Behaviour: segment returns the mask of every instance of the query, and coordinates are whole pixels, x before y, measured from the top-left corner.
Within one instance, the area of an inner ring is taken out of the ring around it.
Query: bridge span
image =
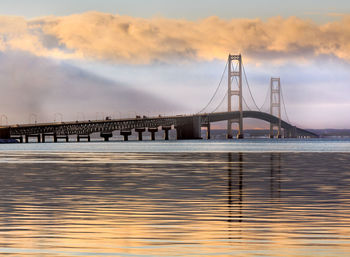
[[[164,139],[169,140],[169,130],[176,129],[177,135],[177,139],[181,140],[188,139],[201,139],[201,128],[206,126],[208,140],[210,137],[210,129],[211,123],[215,122],[238,119],[241,116],[239,111],[228,112],[208,113],[189,115],[164,116],[152,117],[139,117],[128,119],[114,119],[65,122],[28,124],[4,126],[0,127],[0,139],[16,139],[21,142],[29,142],[29,138],[36,138],[38,142],[45,142],[47,137],[51,137],[55,143],[59,139],[63,139],[68,142],[70,135],[76,135],[79,142],[82,139],[89,141],[92,133],[99,133],[102,138],[107,141],[111,138],[114,131],[120,131],[120,134],[124,136],[124,140],[127,140],[134,130],[138,135],[138,139],[143,140],[142,133],[148,130],[151,134],[151,139],[155,141],[155,133],[161,128],[164,132]],[[316,134],[296,127],[282,120],[281,125],[283,132],[283,136],[287,138],[306,137],[319,137]],[[272,124],[277,124],[280,118],[267,113],[256,111],[243,111],[243,118],[252,118],[262,120]]]
[[[143,140],[143,134],[147,129],[151,134],[151,139],[155,141],[155,133],[161,128],[164,132],[164,139],[169,140],[169,130],[176,129],[177,135],[177,139],[201,139],[201,127],[207,127],[207,138],[210,139],[210,132],[211,122],[227,121],[227,138],[232,138],[232,124],[237,122],[238,126],[237,138],[244,138],[243,123],[243,118],[252,118],[262,120],[270,123],[270,137],[275,137],[274,128],[277,127],[277,133],[276,137],[296,138],[297,137],[318,137],[318,135],[292,125],[288,122],[282,120],[282,107],[283,105],[287,120],[288,119],[281,87],[280,78],[271,77],[270,84],[267,96],[270,95],[270,100],[269,113],[262,111],[264,104],[259,108],[256,103],[251,92],[244,68],[241,55],[232,55],[230,54],[219,84],[208,104],[198,113],[193,115],[160,116],[156,117],[142,117],[138,116],[130,119],[111,119],[107,118],[104,120],[49,123],[14,125],[0,127],[0,139],[15,139],[21,141],[29,142],[29,138],[34,137],[39,142],[45,142],[47,137],[52,137],[55,143],[60,139],[64,139],[69,142],[69,135],[76,135],[79,142],[82,139],[89,141],[91,133],[99,133],[102,138],[107,141],[112,137],[114,131],[119,131],[127,141],[133,130],[138,133],[138,139]],[[227,68],[227,93],[215,110],[211,112],[203,112],[212,102],[221,86]],[[243,103],[246,103],[243,94],[243,73],[251,97],[257,110],[255,111],[251,110],[247,104],[249,110],[243,110]],[[216,112],[225,99],[227,95],[227,112]],[[238,105],[238,110],[232,110],[233,104]],[[232,101],[233,96],[236,100]]]

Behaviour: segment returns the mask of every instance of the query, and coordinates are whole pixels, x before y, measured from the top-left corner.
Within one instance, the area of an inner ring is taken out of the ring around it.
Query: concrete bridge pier
[[[132,134],[131,130],[122,130],[119,132],[121,133],[119,134],[124,136],[124,141],[128,141],[128,137]]]
[[[135,130],[138,134],[138,140],[141,141],[143,140],[143,135],[141,134],[147,130],[144,128],[136,128]]]
[[[236,139],[244,139],[244,135],[242,125],[240,125],[239,121],[233,120],[232,120],[227,121],[230,122],[232,127],[232,124],[237,123],[238,125],[238,129],[236,137]],[[228,139],[232,139],[234,138],[232,133],[232,129],[228,129],[228,131],[226,137]]]
[[[276,126],[278,127],[277,133],[275,136],[274,131],[274,127],[275,125],[273,124],[271,124],[270,129],[270,133],[269,137],[272,139],[274,138],[278,138],[278,139],[282,138],[282,131],[280,127],[279,128],[277,124]]]
[[[206,138],[208,141],[211,137],[211,130],[210,123],[208,123],[203,125],[202,126],[202,127],[206,127]]]
[[[277,136],[273,135],[268,136],[272,139],[275,138],[281,139],[282,137],[282,135],[275,135]]]
[[[104,138],[105,143],[106,142],[109,141],[109,137],[110,139],[113,135],[112,132],[100,132],[100,137]]]
[[[151,134],[151,140],[154,141],[155,139],[155,133],[158,132],[158,128],[148,128],[148,130]]]
[[[89,142],[91,141],[90,134],[86,134],[84,135],[78,134],[77,137],[77,142],[80,142],[82,138],[83,139],[87,139],[88,143]]]
[[[176,126],[177,134],[177,138],[178,140],[195,139],[202,139],[201,136],[201,120],[200,116],[195,116],[193,117],[189,117],[187,118],[185,123]]]
[[[239,131],[237,135],[237,139],[244,139],[244,134]]]
[[[212,139],[211,138],[211,127],[210,123],[208,123],[207,128],[207,133],[206,131],[207,139],[208,140]]]
[[[164,131],[164,138],[165,140],[169,140],[169,131],[171,130],[171,126],[162,126],[162,130]]]
[[[295,126],[290,127],[292,128],[284,129],[284,137],[287,138],[297,138],[297,131]]]
[[[292,126],[291,129],[288,130],[289,137],[292,138],[297,138],[298,134],[297,136],[297,130],[296,126]]]
[[[283,138],[283,133],[284,129],[283,131],[281,127],[279,130],[278,128],[277,135],[278,140],[279,139]]]

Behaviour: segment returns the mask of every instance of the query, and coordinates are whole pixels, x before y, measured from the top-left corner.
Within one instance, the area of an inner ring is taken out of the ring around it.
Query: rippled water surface
[[[34,152],[9,149],[0,152],[0,256],[38,256],[42,257],[73,256],[350,256],[350,152],[269,152],[261,151],[241,153],[237,151],[200,152],[196,151],[125,153],[117,152],[69,151],[69,143],[63,151],[39,151],[32,145]]]

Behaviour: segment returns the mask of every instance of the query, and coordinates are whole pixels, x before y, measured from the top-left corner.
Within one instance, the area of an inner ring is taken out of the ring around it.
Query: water
[[[56,152],[138,152],[202,152],[350,152],[350,138],[346,139],[259,139],[250,139],[226,141],[227,140],[211,140],[167,141],[149,141],[107,142],[75,143],[77,142],[63,143],[50,143],[40,144],[36,143],[24,144],[0,144],[0,151],[31,152],[35,151]]]
[[[247,140],[239,142],[216,141],[164,142],[73,143],[0,145],[1,170],[0,175],[0,255],[21,257],[98,256],[350,256],[350,141],[340,140],[283,140],[277,141]]]

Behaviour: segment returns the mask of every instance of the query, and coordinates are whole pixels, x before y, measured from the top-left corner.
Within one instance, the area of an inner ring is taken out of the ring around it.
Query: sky
[[[114,14],[127,15],[135,17],[151,18],[155,16],[167,17],[168,18],[194,20],[206,18],[212,16],[217,16],[224,19],[241,18],[258,18],[265,19],[279,15],[284,17],[295,16],[302,18],[316,19],[319,22],[331,20],[338,14],[350,13],[350,6],[349,1],[345,0],[329,1],[331,0],[298,0],[290,1],[268,0],[263,1],[259,0],[248,0],[244,1],[230,0],[218,0],[214,1],[210,0],[195,1],[179,0],[175,1],[157,0],[127,0],[62,0],[58,1],[36,0],[32,1],[22,0],[2,0],[0,4],[2,15],[10,15],[23,16],[27,18],[35,18],[41,16],[47,16],[51,15],[62,16],[91,11],[95,11]]]
[[[350,128],[350,2],[346,1],[237,1],[164,1],[158,0],[142,1],[74,0],[47,1],[1,0],[0,5],[0,80],[2,91],[0,98],[0,123],[31,123],[33,118],[43,122],[56,120],[58,116],[66,120],[102,118],[107,115],[117,118],[134,116],[138,114],[146,115],[196,113],[207,104],[219,83],[229,53],[242,54],[248,79],[243,90],[248,105],[252,108],[253,104],[247,90],[249,85],[258,105],[263,105],[271,76],[280,77],[289,121],[303,128]],[[216,97],[206,111],[211,112],[221,101],[227,89],[224,79]],[[267,127],[266,123],[246,122],[251,127]],[[226,107],[223,103],[218,110],[224,111]],[[285,111],[282,118],[287,119]]]

